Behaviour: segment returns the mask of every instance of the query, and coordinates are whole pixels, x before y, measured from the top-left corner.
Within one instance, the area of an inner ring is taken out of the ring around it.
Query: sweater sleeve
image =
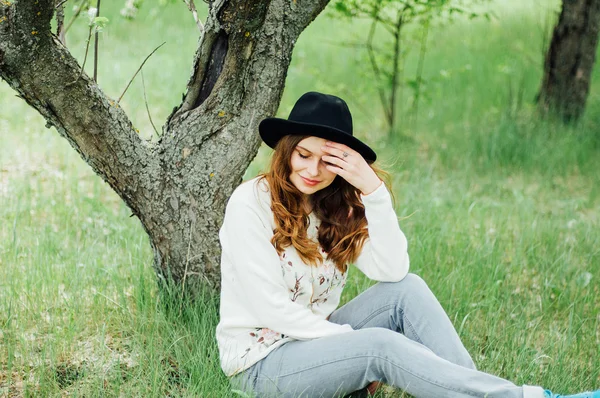
[[[409,268],[409,258],[407,248],[407,240],[399,226],[397,217],[392,204],[391,196],[383,181],[375,191],[367,195],[360,195],[365,208],[365,213],[368,224],[369,237],[365,242],[361,253],[355,262],[355,266],[361,270],[368,278],[378,281],[391,282],[400,281],[407,275]]]
[[[278,253],[270,242],[272,231],[261,219],[258,213],[250,204],[232,196],[227,206],[224,221],[219,233],[222,247],[222,255],[228,257],[231,268],[221,270],[231,274],[222,276],[230,278],[237,290],[239,298],[244,301],[244,306],[260,324],[256,326],[265,327],[295,339],[306,340],[349,332],[353,330],[349,324],[340,325],[326,320],[316,315],[309,309],[295,302],[290,299],[287,286],[283,278]]]

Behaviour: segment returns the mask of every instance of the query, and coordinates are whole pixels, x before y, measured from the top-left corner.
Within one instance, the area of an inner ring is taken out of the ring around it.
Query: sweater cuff
[[[381,180],[379,187],[372,192],[367,195],[360,194],[361,199],[363,202],[363,204],[367,203],[371,204],[382,203],[388,198],[390,197],[385,184]]]

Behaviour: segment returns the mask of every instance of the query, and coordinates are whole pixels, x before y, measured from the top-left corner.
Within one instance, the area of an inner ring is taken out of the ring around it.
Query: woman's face
[[[327,155],[320,148],[326,144],[327,140],[317,137],[307,137],[298,144],[292,153],[291,158],[291,169],[290,180],[300,192],[309,195],[327,187],[334,181],[336,174],[326,169],[327,163],[320,158]]]

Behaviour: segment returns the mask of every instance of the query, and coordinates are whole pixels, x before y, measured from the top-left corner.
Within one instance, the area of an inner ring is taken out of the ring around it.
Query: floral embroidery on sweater
[[[299,296],[305,294],[300,284],[300,282],[304,276],[305,275],[303,275],[299,277],[298,276],[297,272],[295,275],[295,283],[294,288],[290,289],[291,297],[291,301],[295,302]]]
[[[307,305],[307,307],[312,308],[313,304],[325,303],[333,290],[334,290],[345,285],[346,274],[341,274],[333,264],[329,262],[326,262],[323,267],[325,271],[318,274],[316,280],[318,283],[317,288],[317,292],[320,287],[324,287],[324,291],[319,292],[315,298],[314,293]]]
[[[253,332],[249,332],[249,335],[254,338],[252,346],[248,347],[240,358],[244,358],[252,348],[257,346],[261,346],[265,348],[270,346],[276,342],[286,337],[286,336],[280,333],[274,331],[268,328],[255,328]]]
[[[286,273],[291,271],[293,266],[292,262],[287,260],[285,251],[281,254],[279,254],[280,264],[281,264],[282,276],[284,276],[285,278]]]

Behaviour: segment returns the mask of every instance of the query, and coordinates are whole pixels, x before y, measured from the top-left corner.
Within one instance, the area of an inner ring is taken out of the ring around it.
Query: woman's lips
[[[301,177],[306,185],[313,186],[314,186],[321,182],[320,181],[316,181],[307,179],[301,176]]]

